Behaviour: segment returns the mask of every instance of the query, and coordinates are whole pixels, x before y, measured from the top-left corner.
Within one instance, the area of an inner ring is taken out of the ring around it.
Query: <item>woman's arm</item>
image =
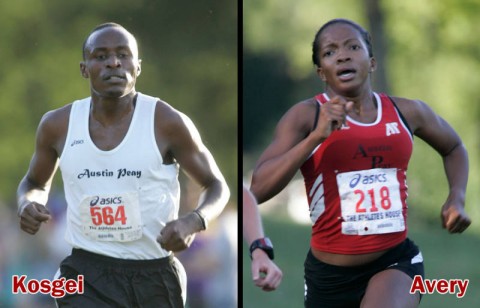
[[[423,140],[439,153],[442,157],[449,188],[449,194],[442,208],[441,215],[443,225],[449,232],[454,233],[462,232],[471,224],[471,220],[465,212],[464,208],[465,204],[465,195],[468,178],[468,155],[465,147],[460,137],[448,123],[423,102],[404,99],[395,99],[400,110],[407,120],[414,134]]]
[[[260,157],[254,170],[252,180],[251,190],[259,203],[263,203],[277,194],[286,186],[315,148],[327,138],[333,130],[340,128],[345,119],[347,113],[352,107],[353,103],[344,101],[337,96],[330,101],[322,105],[320,109],[317,126],[314,128],[316,109],[318,103],[313,99],[306,100],[295,105],[281,118],[276,128],[273,141],[267,148]]]

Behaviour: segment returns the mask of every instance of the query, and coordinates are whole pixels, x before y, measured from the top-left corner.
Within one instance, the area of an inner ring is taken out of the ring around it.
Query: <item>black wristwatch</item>
[[[269,259],[273,260],[274,259],[274,255],[273,246],[269,238],[265,237],[266,238],[261,238],[256,240],[252,242],[249,249],[250,253],[250,258],[253,259],[252,256],[253,251],[258,248],[262,250],[268,255]]]

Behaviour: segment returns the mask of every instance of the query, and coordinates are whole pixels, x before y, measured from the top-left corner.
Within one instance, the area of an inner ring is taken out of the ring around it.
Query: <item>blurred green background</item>
[[[20,179],[24,176],[33,152],[36,128],[42,116],[46,112],[90,95],[89,82],[80,75],[79,64],[82,59],[82,44],[93,28],[99,24],[110,21],[120,23],[136,36],[142,61],[142,73],[137,82],[137,91],[161,98],[190,117],[198,129],[205,144],[213,154],[230,187],[232,195],[225,213],[236,213],[212,223],[211,231],[198,236],[192,251],[208,249],[210,243],[228,234],[228,243],[218,255],[231,265],[236,265],[238,158],[238,2],[234,0],[221,1],[209,0],[198,1],[138,0],[76,0],[72,1],[54,0],[44,1],[30,0],[0,1],[0,158],[0,293],[0,307],[51,307],[52,301],[40,296],[13,296],[9,285],[13,274],[28,274],[29,278],[52,279],[59,262],[65,253],[63,235],[62,215],[65,207],[60,172],[57,172],[52,190],[51,206],[55,218],[50,226],[46,226],[34,237],[20,231],[16,215],[15,192]],[[199,188],[190,182],[186,176],[182,176],[182,212],[196,206]],[[209,282],[221,268],[216,258],[197,258],[206,270],[212,263],[215,270],[209,270]],[[199,285],[205,282],[199,278],[205,271],[187,269],[191,278]],[[232,290],[224,292],[232,301],[236,301],[236,284],[230,284]],[[224,220],[230,221],[227,232],[221,228]],[[201,299],[196,303],[190,303],[190,307],[202,307]],[[236,270],[234,276],[222,274],[230,280],[236,280]],[[190,293],[194,299],[195,292],[202,290],[194,290]],[[232,250],[233,254],[226,256]]]
[[[274,127],[280,118],[293,104],[323,91],[321,80],[317,77],[311,59],[311,45],[315,34],[322,24],[333,18],[341,17],[354,20],[368,29],[373,38],[374,55],[377,59],[378,67],[372,78],[374,90],[396,96],[423,100],[452,125],[462,138],[469,153],[470,169],[465,208],[474,222],[463,235],[451,235],[441,228],[440,209],[448,193],[441,157],[417,137],[414,142],[414,153],[408,170],[410,237],[418,243],[424,255],[427,279],[470,279],[469,289],[464,299],[458,299],[453,295],[426,295],[421,307],[480,307],[480,280],[478,260],[480,239],[479,183],[480,79],[480,45],[478,41],[480,25],[480,2],[476,0],[455,1],[417,0],[392,1],[382,0],[342,0],[336,1],[316,0],[281,1],[267,0],[261,1],[243,0],[243,7],[243,172],[244,182],[248,185],[255,162],[272,138]],[[283,193],[260,207],[265,221],[266,229],[278,252],[276,260],[285,272],[283,284],[278,291],[266,294],[254,288],[251,282],[250,261],[244,252],[244,307],[303,307],[303,262],[308,248],[311,226],[300,222],[308,211],[301,185],[290,185]]]
[[[232,187],[236,187],[237,173],[237,6],[236,0],[222,1],[207,0],[203,1],[113,0],[51,1],[18,0],[0,2],[0,53],[3,61],[0,67],[0,127],[0,169],[3,175],[0,179],[0,199],[11,201],[18,182],[25,172],[33,151],[35,130],[42,115],[50,109],[58,108],[79,98],[89,96],[89,83],[80,76],[79,64],[82,59],[82,44],[86,37],[95,26],[106,21],[119,22],[137,37],[142,63],[142,73],[137,82],[137,90],[161,98],[188,115],[196,125],[206,144],[213,154]]]

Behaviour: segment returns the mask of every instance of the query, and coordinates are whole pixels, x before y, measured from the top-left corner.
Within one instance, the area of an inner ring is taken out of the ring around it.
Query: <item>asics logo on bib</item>
[[[114,197],[110,197],[102,198],[98,196],[95,196],[90,202],[90,206],[101,205],[120,204],[122,203],[122,198],[119,196]]]
[[[350,188],[353,188],[357,186],[360,181],[364,184],[382,183],[387,182],[386,174],[384,173],[380,173],[378,174],[370,175],[361,177],[361,174],[356,174],[352,179],[349,184]]]

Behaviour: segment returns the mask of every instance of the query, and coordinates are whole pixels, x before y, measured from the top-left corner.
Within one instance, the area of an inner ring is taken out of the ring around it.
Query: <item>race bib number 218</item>
[[[337,181],[341,203],[342,223],[342,233],[349,235],[358,235],[379,234],[405,231],[405,226],[400,195],[399,183],[397,179],[397,170],[394,168],[378,168],[376,169],[362,170],[337,174]]]

